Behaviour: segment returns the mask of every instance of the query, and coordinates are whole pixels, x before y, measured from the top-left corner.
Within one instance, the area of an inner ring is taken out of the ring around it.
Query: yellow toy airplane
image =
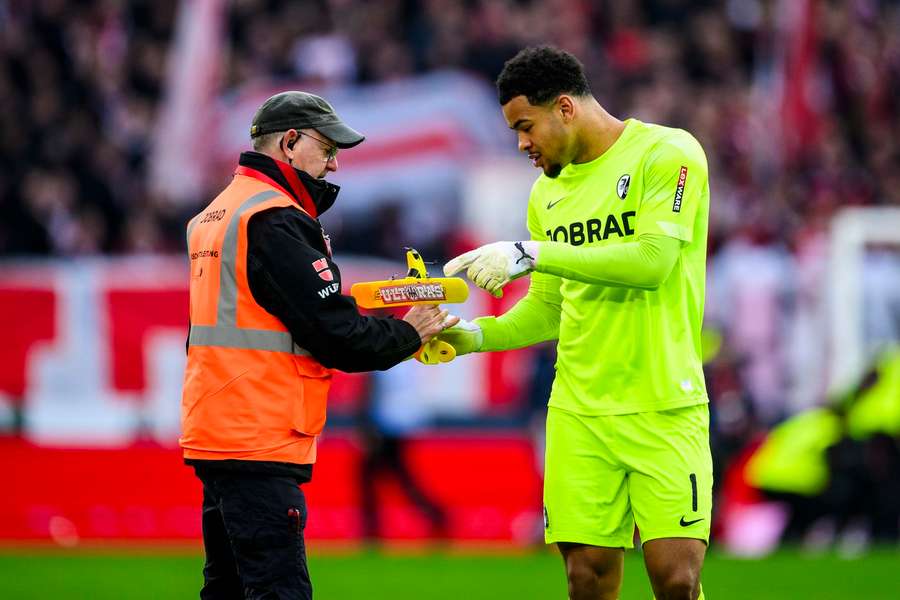
[[[462,303],[468,298],[469,287],[463,279],[456,277],[430,278],[423,259],[416,249],[406,248],[406,255],[408,271],[404,278],[356,283],[351,286],[350,293],[360,307],[370,309],[430,304]],[[455,351],[451,345],[433,338],[420,349],[415,358],[426,364],[435,364],[439,362],[448,362],[455,358]]]

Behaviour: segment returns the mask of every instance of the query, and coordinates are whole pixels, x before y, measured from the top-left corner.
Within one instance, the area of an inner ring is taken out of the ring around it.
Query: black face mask
[[[316,207],[318,214],[320,215],[330,208],[335,202],[341,186],[329,182],[324,179],[318,179],[313,177],[305,171],[292,166],[310,195]]]
[[[321,214],[333,205],[339,192],[340,187],[325,180],[314,178],[310,174],[291,165],[300,182],[312,201],[317,215]],[[281,185],[300,202],[299,190],[294,190],[277,163],[281,163],[282,168],[287,162],[277,161],[271,157],[256,151],[248,151],[241,154],[239,164],[258,170],[272,178]]]
[[[336,200],[340,187],[324,180],[312,177],[309,173],[298,168],[293,165],[293,159],[289,157],[288,162],[295,171],[311,196],[316,207],[318,214],[322,214],[332,206]],[[292,150],[300,136],[287,143],[287,147]]]

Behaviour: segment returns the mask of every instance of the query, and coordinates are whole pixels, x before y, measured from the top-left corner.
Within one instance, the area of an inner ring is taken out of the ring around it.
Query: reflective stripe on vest
[[[255,350],[263,350],[290,353],[301,356],[310,356],[309,352],[294,343],[289,332],[253,329],[201,326],[192,326],[190,331],[189,342],[191,346],[211,346]]]
[[[236,269],[238,230],[242,213],[281,194],[274,191],[263,191],[252,196],[241,204],[229,221],[222,244],[217,307],[216,326],[191,325],[189,336],[189,346],[208,346],[289,353],[301,356],[310,356],[309,352],[295,344],[289,332],[242,328],[236,327],[237,315],[237,290]],[[189,225],[187,235],[189,249],[191,235],[198,219],[194,219]]]

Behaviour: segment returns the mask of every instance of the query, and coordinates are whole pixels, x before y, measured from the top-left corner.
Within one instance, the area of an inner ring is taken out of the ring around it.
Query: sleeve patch
[[[317,272],[320,278],[326,281],[333,281],[334,279],[333,274],[328,265],[327,259],[322,258],[312,262],[312,266]]]
[[[676,188],[672,211],[676,213],[679,213],[681,209],[683,195],[688,169],[686,166],[681,166],[680,172]]]

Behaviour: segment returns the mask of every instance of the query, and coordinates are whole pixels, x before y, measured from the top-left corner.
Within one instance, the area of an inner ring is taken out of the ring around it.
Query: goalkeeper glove
[[[481,328],[478,324],[461,319],[458,324],[445,330],[435,337],[442,342],[450,345],[454,349],[457,356],[479,351],[483,343],[483,334]]]
[[[538,256],[539,243],[534,241],[525,241],[515,242],[503,241],[485,245],[456,257],[447,263],[444,268],[444,275],[449,277],[465,269],[468,276],[476,285],[498,298],[503,296],[502,288],[512,280],[523,276],[534,270]]]
[[[433,338],[420,349],[414,356],[419,362],[428,365],[450,362],[457,356],[479,351],[483,343],[483,334],[479,325],[461,319],[456,325],[445,330]]]

